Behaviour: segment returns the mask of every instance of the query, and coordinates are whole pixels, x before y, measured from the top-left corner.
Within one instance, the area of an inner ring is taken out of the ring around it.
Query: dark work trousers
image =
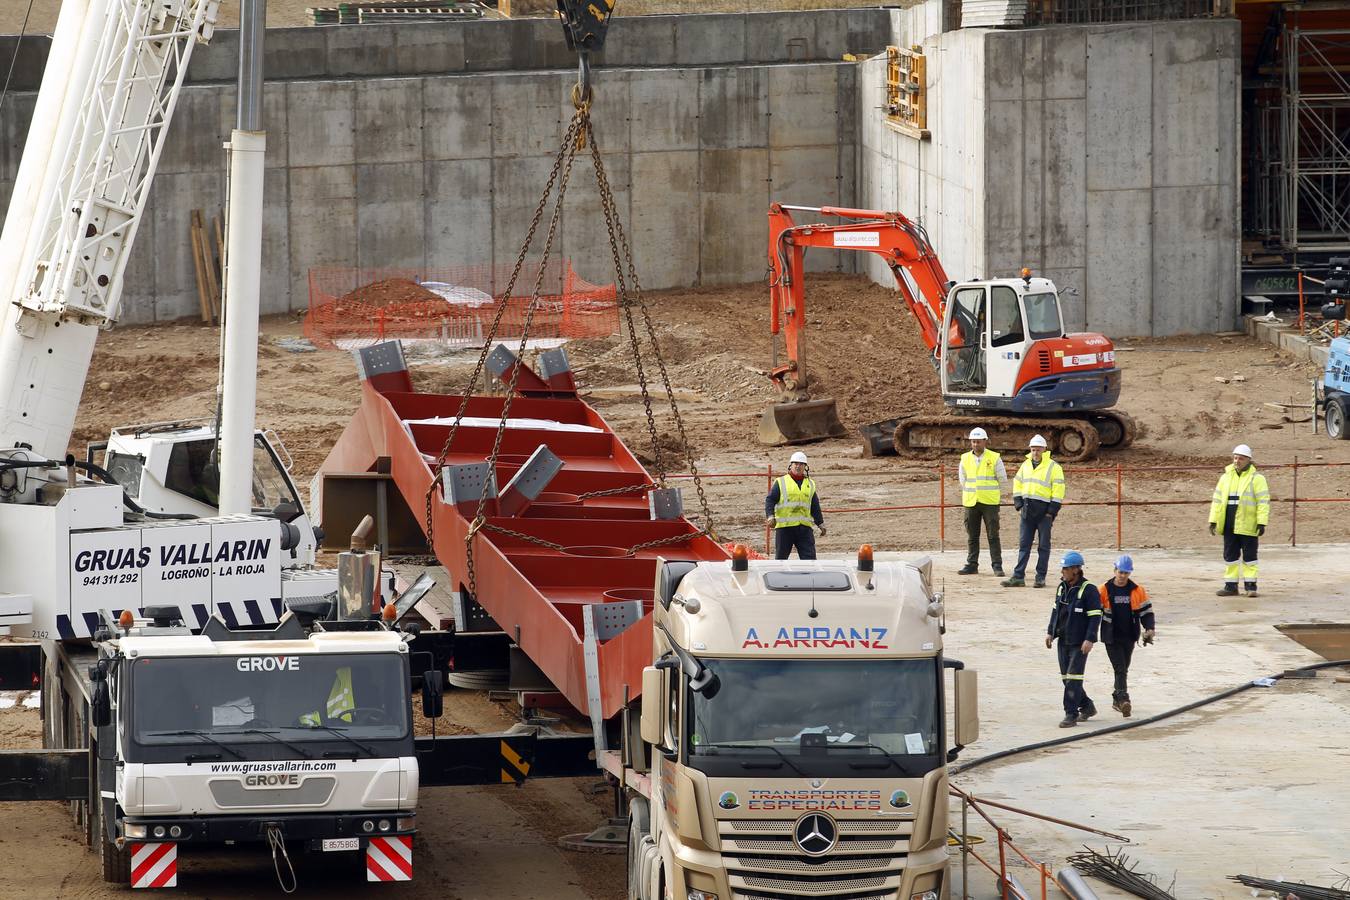
[[[800,560],[816,560],[815,534],[811,525],[794,525],[775,529],[775,559],[782,560],[789,558],[791,551],[795,546]]]
[[[1226,531],[1223,535],[1223,558],[1229,569],[1234,574],[1225,578],[1226,583],[1231,586],[1236,587],[1238,582],[1236,564],[1240,558],[1244,563],[1251,563],[1258,560],[1259,539],[1257,536],[1236,534]],[[1249,579],[1244,578],[1248,585],[1255,587],[1256,581],[1254,577]]]
[[[1107,654],[1114,671],[1114,677],[1113,700],[1118,703],[1129,700],[1127,677],[1135,644],[1131,642],[1110,642],[1105,645]]]
[[[1067,717],[1077,717],[1081,710],[1095,710],[1095,705],[1086,693],[1084,683],[1084,673],[1087,656],[1081,652],[1081,643],[1070,646],[1061,636],[1057,641],[1058,658],[1063,682],[1063,705]]]
[[[982,522],[987,535],[991,564],[994,569],[1002,569],[1001,547],[999,535],[999,506],[995,504],[984,504],[978,503],[973,506],[964,508],[964,520],[968,541],[968,552],[967,565],[978,566],[980,532]]]
[[[1020,518],[1019,551],[1018,560],[1014,568],[1013,577],[1024,580],[1029,562],[1033,537],[1037,543],[1037,561],[1035,571],[1035,577],[1043,582],[1047,576],[1051,545],[1051,533],[1053,521],[1049,515],[1042,513],[1038,519],[1033,520],[1024,514]]]

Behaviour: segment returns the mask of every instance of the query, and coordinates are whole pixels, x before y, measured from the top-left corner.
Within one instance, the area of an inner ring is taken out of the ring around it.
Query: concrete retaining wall
[[[510,264],[515,258],[572,109],[568,95],[575,78],[555,21],[527,20],[452,26],[375,26],[278,30],[267,35],[272,79],[264,91],[268,145],[263,273],[264,313],[306,308],[308,271],[311,266],[438,266]],[[838,60],[847,49],[875,52],[889,36],[889,12],[878,9],[805,14],[657,17],[617,21],[609,41],[610,63],[643,68],[597,69],[596,122],[609,173],[646,288],[662,288],[758,279],[766,269],[766,211],[771,198],[813,204],[854,204],[857,118],[855,66]],[[192,61],[192,83],[184,89],[127,276],[122,320],[131,323],[195,316],[198,306],[187,226],[191,208],[221,208],[227,195],[223,152],[236,113],[231,79],[238,36],[224,31]],[[573,258],[583,278],[610,282],[608,241],[587,160],[578,160],[556,252]],[[0,111],[0,199],[8,200],[35,94],[18,93]],[[814,270],[852,268],[855,262],[822,252],[810,260]],[[800,57],[830,62],[785,62]]]
[[[924,221],[952,278],[999,276],[1029,266],[1082,295],[1064,298],[1068,324],[1117,336],[1212,332],[1235,328],[1239,305],[1238,23],[1229,19],[1116,26],[1088,26],[1002,31],[970,29],[928,37],[930,142],[891,132],[876,99],[884,84],[884,65],[865,63],[859,78],[862,122],[861,196],[864,204],[897,208]],[[890,281],[884,269],[872,268],[873,278]]]

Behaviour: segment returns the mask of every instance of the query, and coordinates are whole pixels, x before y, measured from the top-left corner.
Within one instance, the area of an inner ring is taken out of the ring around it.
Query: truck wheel
[[[1328,400],[1325,405],[1324,420],[1327,434],[1331,439],[1342,440],[1350,439],[1350,431],[1347,427],[1347,411],[1345,401],[1338,398]]]
[[[629,812],[629,826],[627,840],[627,900],[646,900],[646,887],[643,883],[642,872],[643,839],[647,836],[649,829],[649,810],[646,800],[640,797],[635,797],[630,801]]]
[[[119,884],[124,886],[130,883],[131,866],[129,845],[120,850],[102,835],[100,826],[100,832],[97,838],[99,842],[102,873],[103,880],[108,883]]]

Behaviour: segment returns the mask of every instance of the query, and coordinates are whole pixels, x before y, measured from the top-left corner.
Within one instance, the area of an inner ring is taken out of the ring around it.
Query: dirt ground
[[[1266,402],[1298,402],[1307,396],[1312,368],[1241,335],[1118,342],[1125,381],[1122,404],[1144,426],[1135,447],[1068,470],[1070,506],[1059,520],[1057,542],[1086,547],[1115,547],[1116,513],[1113,507],[1082,505],[1115,497],[1116,466],[1203,466],[1203,472],[1146,471],[1122,477],[1127,500],[1206,500],[1232,445],[1242,440],[1255,446],[1258,466],[1301,461],[1350,462],[1350,445],[1311,435],[1309,424],[1287,424]],[[786,451],[756,445],[754,425],[774,394],[762,373],[770,364],[764,287],[751,285],[650,295],[660,341],[701,471],[749,475],[708,480],[709,497],[723,538],[760,541],[765,467],[785,463]],[[594,779],[531,783],[524,788],[435,789],[425,792],[419,815],[428,837],[419,842],[417,881],[395,892],[406,897],[530,898],[549,884],[548,897],[608,899],[622,894],[622,858],[565,853],[554,846],[558,835],[592,828],[606,815],[607,797],[591,795]],[[842,418],[850,427],[906,409],[937,410],[936,380],[923,347],[892,292],[855,277],[819,276],[810,281],[813,357],[822,386],[838,399]],[[210,327],[187,324],[115,329],[101,337],[77,424],[75,448],[106,435],[111,426],[208,415],[214,406],[218,332]],[[358,402],[357,379],[345,352],[299,352],[300,316],[265,320],[259,358],[259,425],[275,429],[294,457],[297,484],[306,485]],[[109,895],[59,804],[28,804],[0,810],[0,844],[29,862],[0,871],[0,895],[96,897]],[[828,510],[936,502],[936,462],[863,459],[857,440],[848,437],[807,447]],[[636,451],[645,447],[645,417],[623,338],[570,343],[568,351],[585,394]],[[940,539],[935,509],[905,512],[828,512],[832,529],[821,551],[846,554],[864,540],[883,550],[937,550]],[[1196,558],[1218,555],[1204,528],[1205,507],[1193,506],[1125,507],[1124,547],[1205,548]],[[260,859],[193,859],[184,864],[184,879],[219,892],[200,896],[275,896],[270,860]],[[452,391],[462,383],[475,357],[413,346],[409,351],[415,381],[421,390]],[[448,719],[473,730],[497,730],[513,721],[508,711],[476,694],[455,694]],[[1305,503],[1298,508],[1299,543],[1345,539],[1338,505]],[[0,712],[0,747],[34,745],[39,733],[36,711],[14,708]],[[1327,499],[1346,498],[1350,482],[1341,469],[1300,471],[1299,495]],[[332,891],[350,883],[344,872],[310,864],[301,868],[302,892]],[[1268,541],[1288,543],[1292,509],[1277,504]],[[1290,474],[1276,469],[1270,478],[1276,499],[1289,496]],[[959,544],[958,510],[947,512],[947,547]],[[26,853],[35,832],[49,836],[43,854]],[[947,459],[947,502],[959,502]],[[1005,549],[1013,542],[1005,515]]]
[[[1311,434],[1311,423],[1281,421],[1308,416],[1306,410],[1280,410],[1266,404],[1306,402],[1315,368],[1243,335],[1117,341],[1124,382],[1120,406],[1139,421],[1141,434],[1134,446],[1067,469],[1068,505],[1057,527],[1081,547],[1117,545],[1116,465],[1124,502],[1163,501],[1174,505],[1124,506],[1120,518],[1122,547],[1209,546],[1205,504],[1234,444],[1252,444],[1259,468],[1291,463],[1350,462],[1350,444]],[[740,286],[654,293],[649,297],[662,350],[699,469],[711,476],[705,482],[717,530],[724,539],[763,543],[762,506],[768,465],[782,472],[788,451],[759,445],[754,436],[760,412],[772,402],[766,292],[760,283]],[[848,428],[910,410],[941,411],[936,378],[917,330],[891,291],[854,276],[820,275],[809,281],[810,351],[822,391],[837,399],[841,418]],[[101,337],[77,423],[74,452],[119,425],[209,415],[215,404],[218,331],[196,324],[118,328]],[[859,439],[851,436],[806,447],[832,528],[821,549],[843,553],[865,541],[885,550],[931,549],[962,540],[959,509],[947,510],[943,543],[937,509],[848,512],[879,507],[936,505],[939,499],[938,466],[946,466],[945,502],[959,505],[954,458],[922,461],[862,457]],[[358,402],[357,381],[350,356],[342,352],[294,352],[302,319],[288,316],[265,320],[259,354],[259,426],[274,429],[296,460],[293,475],[303,491]],[[626,337],[569,343],[567,350],[584,393],[638,454],[652,456]],[[473,353],[440,354],[433,348],[411,347],[408,355],[419,390],[457,392],[476,358]],[[1344,534],[1339,504],[1308,501],[1296,509],[1299,542],[1336,540]],[[1350,498],[1350,479],[1343,468],[1300,469],[1297,495],[1322,501]],[[1276,503],[1267,540],[1288,543],[1295,527],[1290,469],[1267,469]],[[655,385],[655,411],[663,448],[680,449],[661,389]],[[1010,509],[1004,519],[1004,546],[1016,543]],[[1020,455],[1007,455],[1010,476]]]

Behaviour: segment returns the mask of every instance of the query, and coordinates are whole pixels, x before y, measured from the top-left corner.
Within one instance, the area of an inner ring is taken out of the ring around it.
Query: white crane
[[[65,456],[98,331],[118,318],[124,274],[194,46],[211,39],[219,0],[68,0],[63,4],[0,243],[0,297],[6,302],[0,332],[0,457],[25,444],[35,458],[60,459]]]

